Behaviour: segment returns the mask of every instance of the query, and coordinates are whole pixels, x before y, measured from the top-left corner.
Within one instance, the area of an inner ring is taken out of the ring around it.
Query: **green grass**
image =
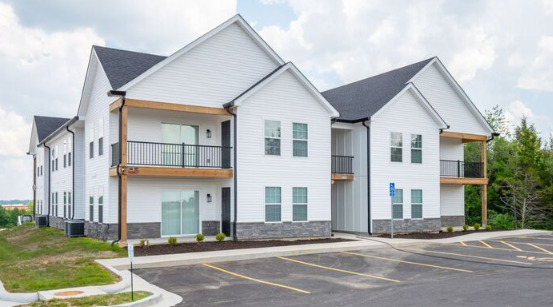
[[[126,292],[122,293],[103,295],[98,295],[80,298],[59,299],[55,299],[47,301],[41,301],[28,305],[23,305],[29,307],[82,307],[105,306],[109,306],[127,303],[131,302],[131,292]],[[134,294],[134,302],[145,298],[151,295],[151,293],[142,291],[135,291]]]
[[[65,237],[62,231],[54,228],[36,228],[30,225],[24,225],[5,230],[0,232],[0,277],[6,289],[11,292],[27,292],[93,285],[109,284],[119,281],[118,277],[94,262],[94,259],[121,257],[125,255],[125,251],[117,246],[112,246],[108,243],[85,237],[77,238],[71,238]]]

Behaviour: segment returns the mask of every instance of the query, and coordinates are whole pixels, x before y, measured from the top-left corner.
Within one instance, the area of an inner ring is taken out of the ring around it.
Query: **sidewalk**
[[[388,244],[397,245],[426,244],[442,244],[453,243],[462,241],[487,240],[500,237],[525,235],[546,234],[551,232],[535,230],[516,230],[512,231],[488,232],[484,231],[450,238],[426,240],[422,239],[394,239],[375,237],[363,237],[352,234],[338,233],[335,237],[354,240],[355,241],[331,243],[296,245],[259,248],[216,251],[136,257],[132,267],[136,268],[153,268],[210,263],[256,259],[283,256],[292,256],[306,254],[326,253],[348,251],[373,248],[382,248],[388,246]],[[127,258],[109,259],[97,260],[100,264],[112,267],[119,270],[128,270],[130,266]]]

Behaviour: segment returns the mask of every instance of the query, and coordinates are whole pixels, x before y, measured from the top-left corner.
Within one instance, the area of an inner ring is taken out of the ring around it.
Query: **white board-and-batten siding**
[[[331,138],[330,115],[323,105],[301,84],[291,72],[285,71],[269,83],[250,96],[237,108],[238,118],[238,223],[265,222],[265,187],[281,187],[282,196],[281,213],[282,221],[292,221],[292,187],[308,187],[308,221],[330,221],[331,149]],[[281,156],[265,155],[264,138],[265,120],[280,121],[281,129]],[[293,157],[293,123],[304,123],[308,125],[308,157]]]
[[[411,189],[419,189],[423,191],[423,218],[440,218],[439,143],[439,127],[435,120],[430,116],[427,109],[422,106],[412,92],[409,90],[404,92],[382,110],[378,116],[370,122],[371,136],[370,150],[371,160],[371,219],[391,219],[391,202],[389,194],[389,183],[394,182],[397,189],[403,189],[403,219],[411,219]],[[391,132],[402,132],[403,142],[403,162],[391,162]],[[411,134],[422,134],[422,163],[411,163]]]

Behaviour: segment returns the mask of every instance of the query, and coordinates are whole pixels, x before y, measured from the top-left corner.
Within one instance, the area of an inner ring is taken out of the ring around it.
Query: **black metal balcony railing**
[[[483,167],[483,162],[470,162],[450,160],[441,160],[440,167],[440,176],[445,177],[470,178],[484,178]]]
[[[128,165],[160,166],[171,167],[189,167],[212,168],[231,168],[231,147],[203,145],[176,144],[136,141],[127,141],[127,160]],[[119,142],[112,145],[112,166],[118,165],[119,160]]]
[[[339,174],[353,174],[353,156],[344,156],[332,155],[332,165],[331,170],[332,168],[332,173]]]

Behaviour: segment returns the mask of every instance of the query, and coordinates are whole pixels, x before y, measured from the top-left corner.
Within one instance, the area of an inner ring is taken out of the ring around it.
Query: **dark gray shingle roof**
[[[51,134],[57,129],[70,120],[69,118],[48,117],[42,116],[34,116],[34,120],[37,128],[37,133],[40,144],[43,140]]]
[[[406,86],[408,81],[434,58],[430,58],[413,64],[345,85],[329,90],[322,92],[322,94],[340,113],[339,119],[349,121],[354,121],[370,117],[385,105]]]
[[[110,48],[97,46],[93,46],[94,49],[110,82],[112,89],[117,89],[134,79],[153,66],[165,59],[167,57],[163,56],[142,53]]]

